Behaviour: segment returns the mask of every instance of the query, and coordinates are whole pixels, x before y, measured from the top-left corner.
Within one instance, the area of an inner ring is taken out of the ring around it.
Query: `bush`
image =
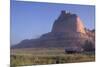
[[[95,49],[94,44],[90,41],[86,40],[84,45],[83,46],[84,51],[95,51]]]

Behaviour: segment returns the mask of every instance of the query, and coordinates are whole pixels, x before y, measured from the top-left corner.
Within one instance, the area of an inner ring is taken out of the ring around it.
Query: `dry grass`
[[[24,49],[21,49],[11,50],[11,66],[27,65],[36,65],[45,64],[49,64],[64,63],[71,63],[82,62],[86,62],[95,61],[95,55],[92,53],[87,53],[73,54],[65,54],[64,49],[62,48],[47,48],[49,49],[45,48],[40,49],[42,48],[35,49],[37,48],[26,49],[28,48]]]

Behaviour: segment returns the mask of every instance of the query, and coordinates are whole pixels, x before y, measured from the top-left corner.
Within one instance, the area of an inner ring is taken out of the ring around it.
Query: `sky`
[[[28,39],[37,38],[43,34],[51,31],[52,27],[52,26],[54,22],[58,17],[60,14],[61,10],[66,10],[66,12],[69,12],[77,14],[79,17],[80,15],[81,20],[85,23],[83,23],[86,28],[90,29],[94,29],[95,28],[94,24],[95,26],[95,6],[91,5],[92,6],[88,5],[82,5],[66,4],[60,4],[48,3],[32,2],[15,1],[14,1],[11,1],[11,14],[10,12],[11,16],[10,18],[11,20],[11,45],[12,45],[16,44],[25,39]]]

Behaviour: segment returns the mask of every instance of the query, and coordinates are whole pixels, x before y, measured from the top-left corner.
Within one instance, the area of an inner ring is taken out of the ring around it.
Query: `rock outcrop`
[[[63,32],[68,33],[66,32],[71,33],[76,32],[85,33],[83,22],[79,19],[81,18],[75,14],[67,13],[64,11],[62,11],[60,16],[59,16],[57,20],[55,20],[53,27],[52,32]]]
[[[87,40],[95,42],[94,41],[94,35],[92,35],[92,32],[86,30],[84,26],[82,21],[81,21],[80,17],[75,14],[67,13],[64,11],[63,10],[57,20],[55,20],[55,21],[52,28],[51,32],[49,32],[45,34],[44,34],[37,39],[25,40],[14,46],[12,47],[15,48],[33,48],[31,47],[36,48],[41,48],[39,47],[43,48],[41,47],[46,48],[55,47],[55,48],[59,47],[66,48],[75,48],[73,47],[81,48],[85,41]]]

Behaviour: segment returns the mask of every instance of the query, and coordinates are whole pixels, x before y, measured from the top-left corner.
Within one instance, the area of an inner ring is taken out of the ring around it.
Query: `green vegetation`
[[[60,49],[36,49],[38,50],[34,49],[25,49],[11,50],[11,65],[12,67],[16,66],[25,65],[34,65],[47,64],[51,64],[66,63],[71,63],[82,62],[86,62],[95,61],[95,57],[94,53],[90,52],[78,53],[70,54],[66,54],[63,49],[59,48]],[[31,52],[28,52],[29,51]]]

